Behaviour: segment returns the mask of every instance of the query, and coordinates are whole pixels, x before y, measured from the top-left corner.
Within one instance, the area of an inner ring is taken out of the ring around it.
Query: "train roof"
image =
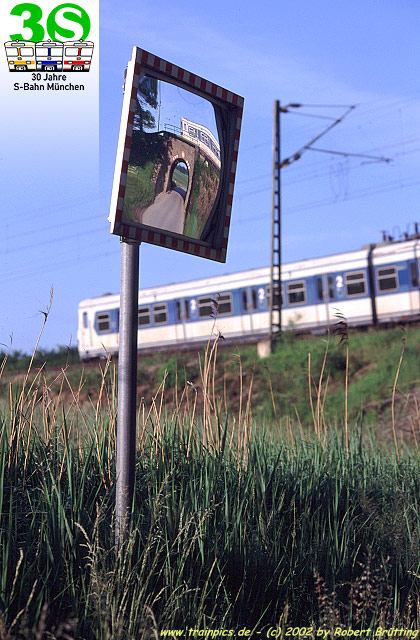
[[[411,240],[396,242],[385,242],[364,246],[360,249],[342,253],[300,260],[282,264],[282,277],[286,279],[293,277],[297,279],[305,277],[327,270],[333,266],[339,264],[341,269],[357,269],[366,266],[367,255],[372,245],[379,263],[389,261],[390,255],[402,258],[404,253],[412,251],[417,247],[420,255],[420,239],[416,238]],[[185,281],[141,289],[139,293],[139,301],[146,303],[152,302],[164,294],[167,300],[185,296],[187,291],[189,296],[205,294],[206,290],[217,290],[221,293],[230,289],[251,284],[255,286],[266,284],[270,274],[270,267],[260,267],[247,270]],[[109,307],[119,306],[120,294],[112,294],[108,293],[81,301],[79,307],[103,306],[105,298]]]
[[[166,299],[184,297],[187,290],[189,295],[201,293],[210,287],[212,290],[217,289],[221,292],[231,289],[233,285],[239,286],[241,282],[246,281],[248,282],[251,276],[253,281],[258,280],[265,284],[270,271],[269,267],[263,267],[229,274],[225,274],[218,276],[213,276],[163,285],[141,289],[139,293],[139,299],[143,302],[152,302],[159,296],[165,295]],[[119,302],[120,294],[107,294],[97,297],[83,300],[79,305],[85,307],[103,305],[105,299],[109,307],[118,306]]]
[[[56,41],[49,40],[45,41],[40,41],[35,43],[36,46],[55,46],[59,45],[63,46],[63,42],[61,41]]]
[[[10,46],[29,45],[33,46],[35,43],[31,41],[17,40],[13,40],[15,41],[8,41],[3,44],[6,46]]]
[[[72,41],[66,41],[65,40],[64,45],[71,46],[94,46],[94,45],[93,41],[74,40]]]

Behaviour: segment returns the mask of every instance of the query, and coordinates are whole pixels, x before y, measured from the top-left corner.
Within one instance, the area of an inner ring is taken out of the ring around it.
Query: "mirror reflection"
[[[201,238],[219,190],[221,163],[219,141],[213,106],[207,100],[169,83],[144,75],[140,80],[133,126],[132,143],[128,165],[127,180],[124,202],[124,219],[129,222],[136,222],[196,239]]]

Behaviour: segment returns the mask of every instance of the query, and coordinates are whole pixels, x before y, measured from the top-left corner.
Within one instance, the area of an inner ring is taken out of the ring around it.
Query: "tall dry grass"
[[[117,555],[114,546],[116,371],[111,359],[100,365],[101,381],[96,403],[81,402],[85,377],[72,385],[65,365],[55,378],[53,391],[44,367],[28,372],[19,386],[10,385],[8,406],[0,413],[0,638],[90,638],[109,640],[158,637],[159,631],[170,628],[213,628],[265,630],[274,626],[320,626],[329,630],[338,625],[366,627],[403,625],[414,628],[419,624],[419,587],[420,493],[418,489],[418,450],[408,451],[401,444],[397,456],[379,450],[372,435],[344,421],[342,430],[328,424],[324,412],[328,381],[324,357],[319,372],[309,370],[309,398],[312,408],[312,426],[277,415],[273,425],[254,421],[252,405],[253,373],[245,373],[239,352],[236,359],[240,403],[236,412],[229,413],[229,398],[217,395],[218,336],[208,344],[200,363],[201,383],[174,389],[175,401],[167,404],[166,377],[150,400],[142,398],[138,408],[136,481],[129,538]],[[267,389],[275,406],[271,380]]]

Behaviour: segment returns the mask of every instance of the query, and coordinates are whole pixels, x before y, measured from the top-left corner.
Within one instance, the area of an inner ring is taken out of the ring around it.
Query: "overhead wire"
[[[104,231],[104,227],[95,227],[97,228],[81,231],[75,234],[62,236],[57,238],[51,238],[47,240],[43,240],[39,242],[23,245],[16,246],[11,249],[1,250],[0,252],[0,256],[4,257],[10,254],[22,251],[26,251],[29,249],[40,248],[38,247],[54,244],[63,241],[79,238],[83,236],[102,231]]]
[[[47,265],[41,269],[32,269],[15,273],[10,277],[0,277],[0,284],[4,284],[8,282],[14,282],[31,276],[35,273],[45,274],[53,271],[55,272],[64,268],[79,267],[81,263],[83,264],[98,260],[107,257],[114,256],[120,253],[120,249],[78,258],[74,258],[60,262],[53,262],[49,261]]]
[[[348,202],[383,193],[395,191],[399,189],[404,189],[420,185],[420,181],[416,175],[405,179],[404,185],[400,180],[382,185],[378,188],[366,188],[355,191],[340,200],[328,198],[298,205],[294,207],[288,207],[282,211],[282,215],[293,215],[318,208],[347,203]],[[236,220],[237,225],[245,222],[249,222],[260,219],[268,219],[272,212],[268,212],[262,216],[243,219],[240,218]]]
[[[419,184],[414,175],[401,180],[383,185],[361,189],[348,194],[341,202],[345,202],[399,189],[410,188]],[[102,226],[87,230],[83,229],[79,233],[59,237],[8,249],[2,255],[6,257],[18,251],[41,247],[55,243],[62,243],[68,240],[84,237],[103,230],[107,226]],[[301,165],[297,165],[300,176],[293,180],[285,178],[283,182],[285,187],[328,175],[326,167],[327,161],[305,163],[303,173],[301,171]],[[26,227],[24,231],[5,237],[7,241],[56,229],[98,219],[98,216],[88,216],[50,225],[37,226],[33,231]],[[392,113],[395,109],[419,100],[416,96],[403,101],[399,100],[379,107],[354,112],[353,121],[355,116],[364,116],[363,121],[367,115],[382,113]],[[284,211],[285,215],[299,213],[321,207],[337,204],[337,200],[329,198],[295,206]],[[76,206],[101,200],[105,196],[98,194],[88,197],[72,198],[54,208],[54,212],[61,211]],[[41,270],[54,269],[60,264],[65,266],[94,260],[98,257],[104,257],[118,253],[118,251],[112,251],[93,256],[69,260],[59,263],[51,263],[47,255],[47,267],[42,265]],[[420,137],[410,137],[405,140],[375,147],[370,150],[375,150],[396,148],[418,141]],[[270,185],[250,192],[235,194],[238,200],[257,194],[270,191]],[[249,182],[256,182],[261,179],[271,178],[271,173],[242,180],[236,184],[245,184]],[[16,273],[11,279],[26,277],[35,272],[31,269]],[[395,154],[396,158],[419,152],[418,148]],[[48,205],[46,203],[30,211],[35,214],[43,212]],[[265,218],[265,216],[260,216],[234,221],[238,224],[249,221]],[[271,142],[255,144],[251,149],[271,145]],[[41,217],[51,215],[49,211],[44,213]],[[0,281],[4,282],[10,280],[6,278]],[[355,165],[352,170],[360,167]],[[41,216],[37,215],[37,222]],[[74,247],[70,249],[74,254]],[[66,256],[66,252],[60,255]]]
[[[309,167],[313,167],[305,172],[301,172],[296,178],[292,179],[288,176],[284,176],[282,179],[283,186],[288,186],[312,180],[314,178],[326,177],[329,173],[329,164],[328,160],[318,162],[310,163]],[[391,149],[400,146],[406,146],[410,141],[403,141],[403,142],[390,145],[385,145],[381,147],[372,148],[371,150],[366,150],[366,154],[369,151],[373,151],[390,148]],[[240,198],[262,192],[262,191],[271,189],[271,185],[267,185],[266,187],[242,194],[237,192],[235,197]],[[266,174],[263,176],[250,178],[238,182],[238,184],[244,184],[250,182],[254,182],[260,179],[271,179],[272,175],[270,174]],[[418,147],[400,153],[394,154],[393,159],[410,155],[420,151]],[[358,169],[363,167],[363,163],[358,163],[352,167],[352,170]],[[420,138],[412,138],[413,142],[420,140]]]
[[[32,236],[37,233],[43,233],[69,226],[75,226],[76,224],[83,223],[99,219],[100,215],[98,214],[94,216],[84,217],[69,220],[66,222],[60,222],[52,225],[48,225],[34,229],[19,232],[12,235],[8,235],[7,230],[7,223],[3,229],[4,233],[4,241],[5,243],[9,241],[22,238],[28,236]]]

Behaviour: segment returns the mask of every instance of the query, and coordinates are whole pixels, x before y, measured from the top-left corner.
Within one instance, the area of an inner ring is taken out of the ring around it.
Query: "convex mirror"
[[[136,47],[126,72],[124,101],[111,207],[111,232],[140,242],[145,241],[225,262],[243,103],[242,98]]]
[[[219,192],[221,164],[220,155],[220,145],[213,105],[205,99],[167,82],[144,75],[140,78],[137,94],[123,211],[123,222],[137,223],[197,239],[202,237]]]

